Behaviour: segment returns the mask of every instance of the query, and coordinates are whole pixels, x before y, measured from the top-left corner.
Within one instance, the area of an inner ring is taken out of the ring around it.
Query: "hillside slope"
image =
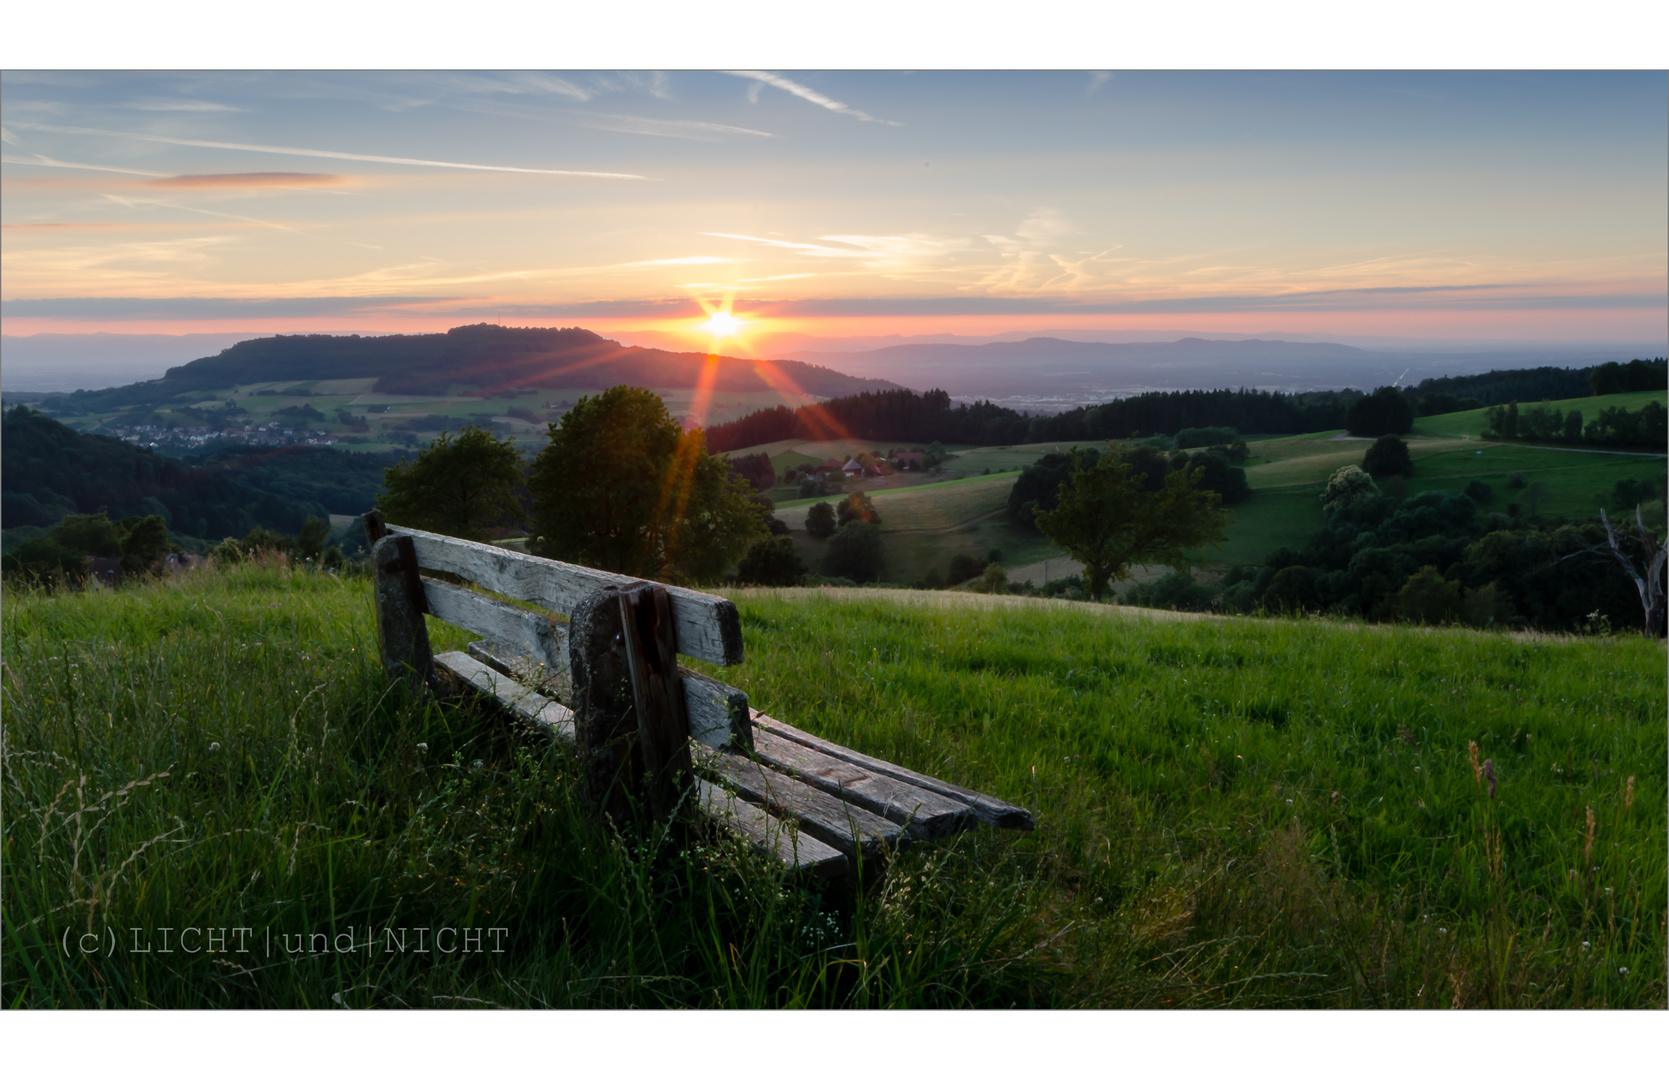
[[[162,379],[99,391],[79,391],[53,402],[53,411],[67,413],[165,401],[182,394],[222,390],[249,383],[375,378],[377,392],[442,396],[457,385],[486,394],[536,387],[605,388],[622,383],[655,388],[707,387],[726,391],[781,391],[822,397],[893,388],[892,382],[854,377],[799,361],[765,361],[625,346],[584,329],[514,328],[480,324],[453,328],[445,333],[364,337],[357,335],[285,335],[243,341],[215,355],[168,370]]]

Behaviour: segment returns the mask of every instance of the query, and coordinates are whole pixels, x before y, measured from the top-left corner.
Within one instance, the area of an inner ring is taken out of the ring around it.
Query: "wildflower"
[[[475,759],[471,766],[478,769],[483,767],[484,763],[483,759]]]
[[[416,749],[420,752],[425,752],[429,749],[427,743],[420,742],[416,744]]]
[[[1484,761],[1482,768],[1482,773],[1488,782],[1489,792],[1489,796],[1492,800],[1495,796],[1496,786],[1496,777],[1492,759]]]
[[[1479,749],[1478,745],[1474,740],[1469,743],[1469,755],[1474,772],[1475,782],[1475,786],[1479,786],[1481,781],[1482,772],[1482,768],[1479,763]]]
[[[214,752],[221,750],[221,745],[218,741],[209,743],[208,750]]]
[[[1626,967],[1619,967],[1618,970],[1620,974],[1626,977],[1630,970]]]
[[[1634,795],[1634,787],[1635,777],[1631,775],[1627,779],[1625,789],[1625,812],[1631,808]]]

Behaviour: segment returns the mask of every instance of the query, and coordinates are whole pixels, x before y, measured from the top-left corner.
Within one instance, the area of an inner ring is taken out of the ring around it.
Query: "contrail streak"
[[[635,174],[570,170],[558,170],[476,164],[364,154],[291,147],[187,139],[163,136],[15,121],[14,126],[25,129],[68,134],[126,138],[175,145],[333,159],[482,171],[610,179],[645,180],[650,178]]]

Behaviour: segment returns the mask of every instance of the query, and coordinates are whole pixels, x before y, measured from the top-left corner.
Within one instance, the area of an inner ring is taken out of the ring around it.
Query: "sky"
[[[1464,340],[1662,342],[1669,319],[1669,80],[1662,71],[753,71],[4,72],[0,77],[0,324],[6,333],[419,332],[476,322],[654,332],[747,355],[783,335],[994,334],[1040,329],[1127,333],[1152,329]]]

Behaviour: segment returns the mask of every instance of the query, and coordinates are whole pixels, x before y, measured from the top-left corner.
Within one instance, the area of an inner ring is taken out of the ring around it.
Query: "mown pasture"
[[[522,743],[491,717],[401,695],[375,665],[369,584],[267,564],[111,592],[5,595],[3,997],[10,1007],[1212,1007],[1662,1007],[1665,1003],[1665,693],[1661,642],[1353,626],[1313,620],[1208,619],[1024,598],[829,590],[737,591],[749,656],[727,674],[762,710],[857,748],[1033,807],[1041,828],[1021,836],[982,829],[896,855],[884,880],[850,892],[789,881],[723,839],[610,836],[581,813],[566,751]],[[217,954],[181,928],[250,928]],[[453,952],[415,950],[415,928],[454,928]],[[407,951],[389,951],[386,928],[407,928]],[[462,643],[435,623],[437,648]]]

